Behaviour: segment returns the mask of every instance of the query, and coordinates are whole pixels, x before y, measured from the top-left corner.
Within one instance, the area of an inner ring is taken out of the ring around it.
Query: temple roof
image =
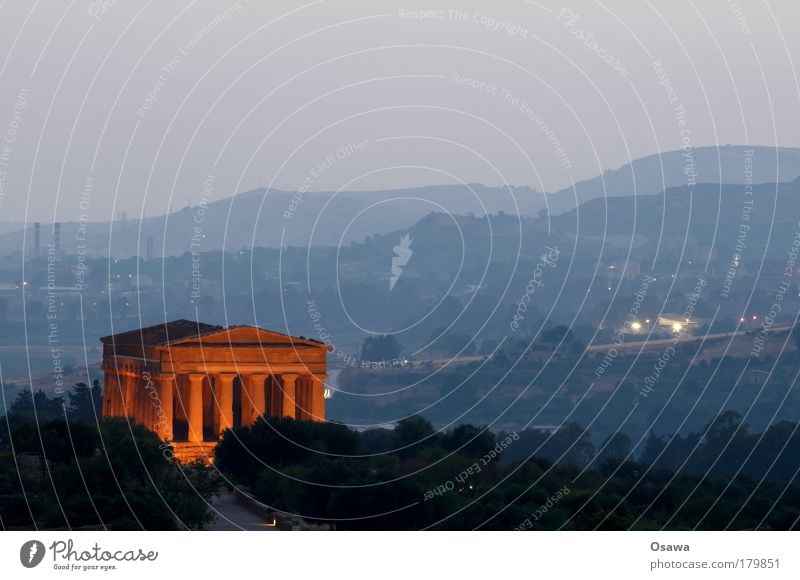
[[[119,344],[141,344],[154,346],[189,337],[196,337],[206,332],[223,329],[223,327],[184,319],[180,319],[151,326],[114,334],[109,336],[101,337],[101,342]]]
[[[239,325],[226,327],[182,319],[102,337],[100,340],[105,344],[109,343],[119,345],[131,344],[149,346],[167,346],[190,345],[199,342],[206,344],[213,343],[229,344],[234,343],[259,344],[263,346],[284,345],[332,348],[319,341],[302,337],[296,337],[248,325]]]

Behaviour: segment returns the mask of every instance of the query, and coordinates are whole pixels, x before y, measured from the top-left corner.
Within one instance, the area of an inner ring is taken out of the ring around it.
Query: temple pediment
[[[144,328],[119,333],[101,338],[104,344],[124,345],[163,346],[172,347],[196,345],[201,346],[233,345],[274,347],[321,348],[332,350],[329,346],[316,340],[293,336],[248,325],[240,325],[228,327],[206,324],[188,320],[177,320]]]
[[[170,348],[185,346],[246,346],[255,347],[259,346],[268,347],[319,348],[330,350],[329,346],[321,342],[301,337],[296,337],[252,326],[243,325],[231,327],[211,329],[199,335],[182,338],[163,343]]]

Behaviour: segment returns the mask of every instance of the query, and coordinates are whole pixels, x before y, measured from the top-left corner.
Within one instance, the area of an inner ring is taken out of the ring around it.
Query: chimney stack
[[[35,222],[34,227],[34,257],[39,257],[40,253],[40,232],[41,226],[39,222]]]

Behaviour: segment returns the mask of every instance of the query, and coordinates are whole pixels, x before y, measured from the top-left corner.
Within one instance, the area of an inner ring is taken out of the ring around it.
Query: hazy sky
[[[796,0],[614,1],[531,2],[523,0],[496,2],[269,1],[249,2],[7,0],[0,6],[0,220],[71,220],[84,213],[93,222],[126,211],[129,219],[159,214],[200,200],[204,186],[210,201],[263,185],[292,190],[368,189],[465,182],[526,185],[550,192],[660,150],[725,143],[800,146],[800,91],[798,79],[800,3]]]

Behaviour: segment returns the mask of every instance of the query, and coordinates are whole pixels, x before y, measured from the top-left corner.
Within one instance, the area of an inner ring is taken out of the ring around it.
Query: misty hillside
[[[736,275],[754,278],[746,284],[736,285],[730,298],[757,285],[771,290],[780,282],[786,257],[800,228],[800,179],[784,184],[762,184],[754,187],[752,208],[743,219],[745,197],[742,185],[699,184],[696,188],[678,187],[656,195],[591,200],[575,210],[556,216],[519,219],[513,216],[494,216],[490,219],[431,215],[407,229],[384,234],[348,248],[339,257],[340,280],[347,280],[347,271],[370,272],[374,282],[385,285],[389,275],[389,261],[393,247],[406,232],[410,235],[415,253],[404,272],[400,286],[417,280],[423,289],[436,288],[440,296],[485,286],[493,292],[502,292],[507,279],[517,277],[524,287],[535,262],[547,246],[560,248],[560,267],[551,273],[551,284],[538,295],[562,292],[558,307],[566,307],[584,298],[588,284],[602,286],[611,265],[615,268],[612,278],[625,277],[636,281],[647,272],[674,273],[688,281],[700,276],[723,276],[737,254],[740,262]]]
[[[579,204],[595,198],[657,194],[668,188],[687,185],[692,177],[695,183],[730,184],[744,183],[747,151],[752,149],[751,163],[754,183],[771,183],[792,181],[800,177],[800,149],[788,148],[753,147],[726,145],[719,147],[704,147],[693,149],[690,156],[681,151],[671,151],[638,159],[618,169],[606,171],[603,175],[577,183],[575,189],[566,188],[547,196],[550,212],[556,214],[575,208],[576,196]]]
[[[147,256],[147,239],[153,238],[153,257],[219,250],[237,250],[245,247],[316,246],[336,247],[362,241],[367,237],[409,228],[425,216],[434,213],[465,216],[503,213],[527,218],[538,216],[548,202],[551,224],[558,223],[560,233],[570,231],[570,213],[575,211],[575,192],[569,189],[545,195],[527,187],[489,187],[477,184],[434,186],[398,190],[298,193],[262,189],[246,192],[201,206],[186,207],[168,215],[136,220],[90,223],[87,228],[88,255],[122,258],[138,255]],[[604,215],[607,202],[618,209],[608,215],[631,211],[632,207],[627,200],[619,207],[604,200],[634,196],[647,197],[687,185],[688,158],[679,150],[657,156],[650,156],[576,185],[579,205],[591,202],[590,222],[583,226],[597,229],[597,211]],[[747,147],[725,146],[718,149],[710,147],[693,150],[691,161],[700,190],[711,196],[738,195],[736,188],[720,187],[720,183],[731,184],[743,183],[745,162],[752,162],[753,182],[759,184],[791,181],[800,177],[800,149],[773,149],[754,146],[752,158],[746,155]],[[24,248],[30,254],[34,245],[32,225],[22,231],[9,222],[0,231],[0,252],[9,253]],[[79,224],[66,221],[61,229],[62,251],[76,253]],[[52,237],[50,224],[43,224],[41,246],[49,243]],[[659,216],[659,212],[646,216],[651,221]],[[660,226],[651,224],[648,234]]]
[[[147,237],[153,238],[153,256],[172,256],[194,251],[237,250],[244,247],[329,246],[335,247],[361,241],[369,236],[410,226],[430,212],[443,212],[462,215],[504,212],[534,214],[543,207],[543,196],[527,188],[491,188],[480,185],[463,185],[362,192],[297,194],[278,190],[254,190],[200,206],[187,207],[167,215],[137,220],[90,223],[87,228],[87,246],[89,255],[120,257],[147,256]],[[23,248],[23,233],[28,256],[34,247],[34,227],[0,234],[0,252],[7,253]],[[61,227],[61,250],[75,254],[80,224],[66,221]],[[42,224],[41,249],[52,240],[52,225]]]

